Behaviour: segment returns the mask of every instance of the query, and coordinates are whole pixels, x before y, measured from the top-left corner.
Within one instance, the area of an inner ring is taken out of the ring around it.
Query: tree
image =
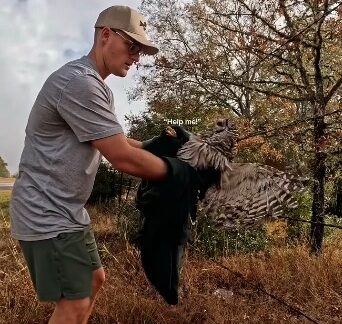
[[[228,0],[166,1],[147,0],[142,2],[142,10],[149,16],[154,36],[161,49],[161,55],[156,59],[155,66],[146,63],[140,84],[140,93],[147,93],[151,110],[161,112],[160,108],[172,104],[172,111],[180,115],[204,114],[223,109],[249,125],[265,132],[273,126],[278,126],[285,122],[307,119],[307,123],[297,124],[286,130],[292,135],[293,128],[309,160],[308,164],[312,170],[313,187],[312,221],[324,223],[325,201],[325,188],[328,152],[335,149],[339,133],[335,126],[341,116],[339,106],[341,95],[342,74],[341,70],[342,58],[339,54],[342,43],[340,36],[342,32],[341,13],[341,3],[330,0],[305,0],[299,1],[273,0],[262,2],[251,0],[238,0],[234,2]],[[321,249],[324,230],[324,225],[313,223],[310,236],[313,251],[317,252]],[[286,131],[282,130],[282,135],[286,135]],[[292,140],[297,141],[294,135]]]
[[[7,162],[6,164],[2,158],[1,156],[0,158],[0,177],[10,177],[10,173],[7,168]]]

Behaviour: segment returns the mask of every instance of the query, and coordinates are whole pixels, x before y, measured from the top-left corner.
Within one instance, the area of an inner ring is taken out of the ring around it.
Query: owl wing
[[[207,169],[212,167],[222,172],[230,168],[229,158],[232,157],[236,153],[235,142],[231,141],[227,141],[223,142],[219,136],[215,135],[207,139],[202,139],[201,137],[191,134],[189,141],[184,144],[177,152],[177,158],[189,164],[198,170],[202,170]],[[224,144],[224,147],[221,145]]]
[[[208,189],[203,200],[204,210],[207,216],[213,220],[215,225],[219,228],[232,229],[253,227],[257,225],[266,218],[280,216],[285,208],[293,208],[297,207],[297,203],[292,193],[304,191],[305,187],[304,184],[306,180],[278,170],[272,167],[268,166],[251,163],[230,163],[230,168],[221,172],[221,181],[219,186],[213,186]]]
[[[306,180],[281,171],[269,166],[250,163],[234,163],[229,161],[234,157],[236,151],[235,146],[236,142],[231,132],[228,131],[215,134],[208,138],[202,138],[192,134],[188,142],[183,145],[177,152],[178,159],[186,162],[198,170],[213,168],[220,171],[220,179],[219,184],[211,186],[206,192],[203,200],[204,210],[207,216],[211,218],[218,227],[229,229],[242,227],[243,228],[252,227],[258,224],[267,217],[276,217],[281,215],[284,208],[293,208],[297,207],[297,203],[293,196],[293,193],[303,191],[305,188],[304,184]]]

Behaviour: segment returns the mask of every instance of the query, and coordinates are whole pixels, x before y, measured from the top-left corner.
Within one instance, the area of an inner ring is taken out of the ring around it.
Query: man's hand
[[[151,139],[142,142],[142,148],[154,154],[154,155],[161,156],[176,157],[177,152],[180,147],[190,139],[191,133],[187,132],[185,129],[177,125],[169,126],[164,129],[159,136],[156,136]]]

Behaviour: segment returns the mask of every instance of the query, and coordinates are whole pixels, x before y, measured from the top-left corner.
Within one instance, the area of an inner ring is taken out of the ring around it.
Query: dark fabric
[[[168,136],[164,130],[160,135],[143,142],[143,148],[160,157],[168,164],[168,174],[166,179],[162,181],[142,181],[138,189],[136,197],[136,206],[140,211],[143,222],[138,238],[141,254],[142,265],[148,279],[166,301],[170,304],[178,304],[178,289],[183,256],[186,243],[190,238],[190,217],[194,221],[196,216],[198,196],[204,197],[205,192],[213,183],[218,181],[219,172],[215,170],[209,170],[197,171],[188,164],[175,158],[178,150],[183,144],[189,140],[190,134],[180,126],[174,125],[173,127],[177,134],[177,138]]]
[[[171,127],[176,131],[177,137],[168,136],[165,128],[161,133],[161,135],[153,137],[153,138],[146,140],[142,142],[142,148],[150,152],[155,155],[160,156],[175,157],[179,148],[185,143],[189,140],[191,133],[188,132],[180,126],[174,125]]]
[[[196,171],[186,163],[170,157],[162,157],[169,165],[169,175],[165,181],[156,182],[142,181],[137,192],[136,205],[139,210],[144,221],[139,237],[142,264],[147,277],[166,301],[170,304],[178,304],[178,295],[179,275],[182,264],[182,257],[186,243],[190,236],[190,222],[189,215],[194,214],[194,210],[197,201],[198,187],[199,183]]]

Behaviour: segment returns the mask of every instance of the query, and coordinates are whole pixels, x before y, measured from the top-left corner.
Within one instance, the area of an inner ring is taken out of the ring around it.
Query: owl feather
[[[284,209],[297,207],[297,203],[292,194],[304,191],[306,179],[284,172],[270,166],[253,163],[237,163],[231,162],[237,152],[236,147],[238,135],[236,127],[226,119],[220,119],[216,124],[212,136],[204,137],[191,134],[190,139],[177,151],[177,158],[189,164],[197,170],[202,170],[213,168],[220,171],[220,182],[213,185],[206,191],[203,201],[205,215],[209,216],[217,227],[225,229],[233,229],[255,227],[267,218],[276,218],[282,214]]]

